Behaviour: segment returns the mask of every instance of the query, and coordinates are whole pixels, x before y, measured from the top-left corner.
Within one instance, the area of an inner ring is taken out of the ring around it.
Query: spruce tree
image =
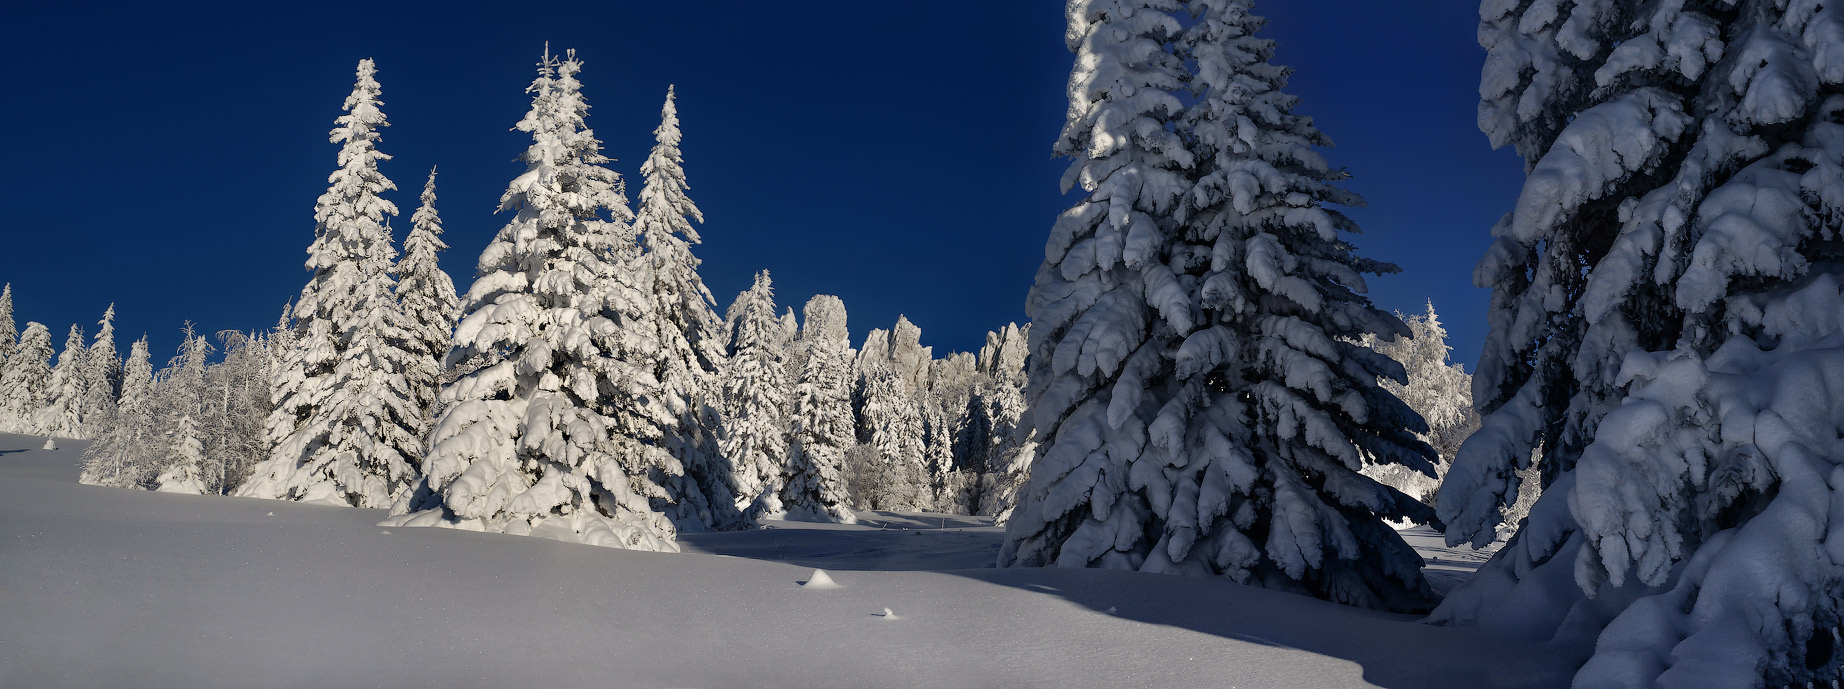
[[[739,295],[726,314],[729,332],[725,419],[728,432],[723,445],[724,453],[734,463],[737,508],[753,518],[782,513],[780,494],[787,465],[788,418],[786,350],[781,319],[777,318],[770,275],[765,269],[757,274],[751,288]]]
[[[154,415],[153,369],[150,362],[147,341],[145,336],[133,343],[124,371],[119,402],[115,412],[98,432],[93,442],[85,451],[80,481],[86,484],[120,487],[140,487],[149,477],[149,456],[157,456],[152,447],[159,434]]]
[[[633,254],[623,182],[611,169],[585,119],[589,111],[576,76],[583,66],[570,51],[561,62],[546,52],[531,87],[532,107],[515,128],[534,137],[521,159],[527,166],[502,195],[500,209],[515,215],[481,254],[477,279],[464,298],[450,362],[466,362],[468,371],[443,390],[442,412],[431,433],[424,477],[413,494],[393,507],[396,525],[441,526],[538,536],[615,547],[675,551],[673,526],[648,500],[667,498],[659,483],[682,474],[676,461],[656,444],[634,437],[663,414],[650,373],[634,363],[651,343],[628,317],[645,296],[624,269]]]
[[[38,434],[38,414],[46,405],[51,375],[51,359],[54,353],[48,329],[37,322],[28,322],[13,353],[7,360],[4,371],[0,373],[0,424],[5,424],[0,429],[8,432]]]
[[[1653,2],[1621,0],[1597,3],[1483,3],[1479,36],[1488,53],[1481,80],[1480,125],[1495,145],[1513,145],[1529,171],[1515,206],[1492,230],[1493,243],[1474,271],[1475,284],[1493,289],[1489,330],[1473,383],[1483,427],[1462,445],[1437,501],[1451,541],[1487,542],[1535,458],[1544,488],[1517,535],[1436,611],[1435,619],[1544,639],[1564,634],[1591,655],[1573,680],[1576,687],[1831,686],[1844,670],[1836,632],[1844,613],[1840,584],[1837,473],[1844,416],[1844,283],[1838,261],[1844,190],[1843,8],[1809,1]]]
[[[700,262],[690,249],[702,239],[692,223],[703,223],[703,215],[689,197],[680,144],[682,138],[673,89],[669,86],[652,150],[640,169],[643,181],[634,223],[653,300],[648,327],[655,331],[659,344],[648,365],[662,387],[664,403],[673,421],[661,430],[665,447],[684,467],[684,477],[666,486],[672,495],[670,512],[677,523],[700,529],[735,529],[745,525],[744,515],[735,506],[737,499],[733,465],[724,455],[718,439],[724,435],[722,424],[724,342],[714,300],[698,273]]]
[[[315,238],[309,247],[307,266],[313,273],[293,308],[295,341],[280,371],[270,434],[275,443],[269,456],[236,493],[244,497],[331,502],[363,507],[385,507],[416,478],[423,416],[405,373],[414,363],[414,354],[404,348],[412,339],[394,297],[393,248],[385,217],[397,214],[397,207],[380,195],[397,187],[378,170],[378,162],[390,158],[378,150],[379,130],[387,125],[373,62],[367,58],[358,64],[356,82],[329,140],[342,146],[328,190],[317,200]]]
[[[395,269],[399,280],[396,289],[396,297],[409,337],[403,347],[411,354],[403,373],[422,417],[421,426],[425,427],[432,416],[445,360],[451,346],[459,305],[453,282],[439,266],[439,254],[449,248],[441,239],[443,228],[435,207],[436,171],[432,166],[420,198],[421,204],[411,217],[412,228],[404,242],[404,252]]]
[[[844,474],[845,454],[856,444],[850,386],[851,353],[846,311],[842,301],[833,295],[816,295],[803,307],[804,321],[797,346],[803,354],[795,382],[787,466],[781,491],[782,506],[790,516],[854,524]]]
[[[1043,443],[999,557],[1003,566],[1099,567],[1223,577],[1365,607],[1417,611],[1433,602],[1417,555],[1382,518],[1428,519],[1426,506],[1359,473],[1368,462],[1428,467],[1433,451],[1414,434],[1426,428],[1412,411],[1377,385],[1378,376],[1402,379],[1401,366],[1355,343],[1363,334],[1406,335],[1403,324],[1369,304],[1361,274],[1391,272],[1394,267],[1360,258],[1342,235],[1357,228],[1329,205],[1354,205],[1360,200],[1332,184],[1342,177],[1315,150],[1330,143],[1281,91],[1289,71],[1269,63],[1274,44],[1251,35],[1262,23],[1241,0],[1193,0],[1194,22],[1179,22],[1180,3],[1071,0],[1069,46],[1078,55],[1070,82],[1071,108],[1057,153],[1075,159],[1064,181],[1088,192],[1054,226],[1026,311],[1033,321],[1031,393],[1034,426]]]
[[[39,434],[61,437],[84,438],[85,418],[84,404],[88,395],[86,384],[87,363],[83,332],[79,326],[71,325],[63,351],[58,355],[56,365],[52,368],[45,394],[45,405],[39,411],[34,425]]]
[[[0,286],[0,366],[3,366],[17,346],[19,334],[14,318],[14,312],[12,295],[10,283]]]
[[[85,360],[84,382],[86,395],[83,405],[85,416],[85,437],[96,438],[102,426],[108,424],[116,409],[123,369],[114,341],[114,306],[110,304],[99,323],[99,329],[88,349]]]

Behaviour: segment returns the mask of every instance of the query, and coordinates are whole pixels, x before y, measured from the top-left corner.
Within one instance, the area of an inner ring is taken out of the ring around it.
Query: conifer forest
[[[1418,4],[1228,0],[1066,0],[990,7],[600,7],[487,17],[369,6],[334,16],[258,7],[247,16],[122,7],[94,30],[117,45],[53,72],[35,41],[74,41],[54,7],[21,15],[7,203],[0,260],[0,687],[1318,687],[1600,689],[1837,689],[1844,684],[1844,409],[1844,8],[1816,0],[1497,0]]]

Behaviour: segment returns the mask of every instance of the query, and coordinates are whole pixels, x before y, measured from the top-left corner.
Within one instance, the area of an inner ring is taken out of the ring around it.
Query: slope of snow
[[[166,494],[78,485],[79,440],[44,452],[43,438],[0,434],[0,687],[188,686],[387,687],[623,686],[670,687],[1395,687],[1563,687],[1572,668],[1544,660],[1544,650],[1282,593],[1221,582],[1122,571],[986,568],[1002,534],[985,519],[863,512],[858,526],[774,521],[760,531],[685,535],[682,555],[587,547],[542,539],[449,530],[380,528],[385,511],[234,498]],[[815,567],[824,567],[839,589],[804,589]]]

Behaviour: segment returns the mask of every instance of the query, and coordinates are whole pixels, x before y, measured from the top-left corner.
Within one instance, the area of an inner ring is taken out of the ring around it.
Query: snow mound
[[[889,608],[885,607],[882,614],[878,616],[886,620],[897,620],[901,619]]]
[[[42,448],[44,450],[57,450],[58,448],[54,439],[48,437]]]
[[[833,589],[840,588],[839,584],[831,578],[829,574],[822,569],[815,569],[807,581],[802,583],[803,588],[812,589]]]

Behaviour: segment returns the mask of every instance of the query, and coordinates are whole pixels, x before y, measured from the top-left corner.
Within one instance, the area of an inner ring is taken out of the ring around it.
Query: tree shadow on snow
[[[990,518],[949,515],[860,511],[856,525],[771,520],[755,531],[679,533],[678,542],[683,551],[773,561],[807,567],[847,571],[911,571],[990,568],[995,561],[1003,529],[992,527]]]
[[[1244,643],[1295,650],[1357,663],[1366,682],[1391,689],[1559,688],[1568,686],[1573,667],[1557,667],[1538,649],[1490,638],[1471,630],[1455,630],[1422,625],[1416,616],[1361,610],[1293,594],[1238,584],[1225,579],[1202,579],[1124,571],[1035,568],[999,569],[994,565],[1004,532],[985,517],[861,511],[857,526],[776,521],[757,531],[680,534],[679,543],[685,551],[757,559],[834,571],[931,571],[1062,598],[1103,616],[1179,628]]]

